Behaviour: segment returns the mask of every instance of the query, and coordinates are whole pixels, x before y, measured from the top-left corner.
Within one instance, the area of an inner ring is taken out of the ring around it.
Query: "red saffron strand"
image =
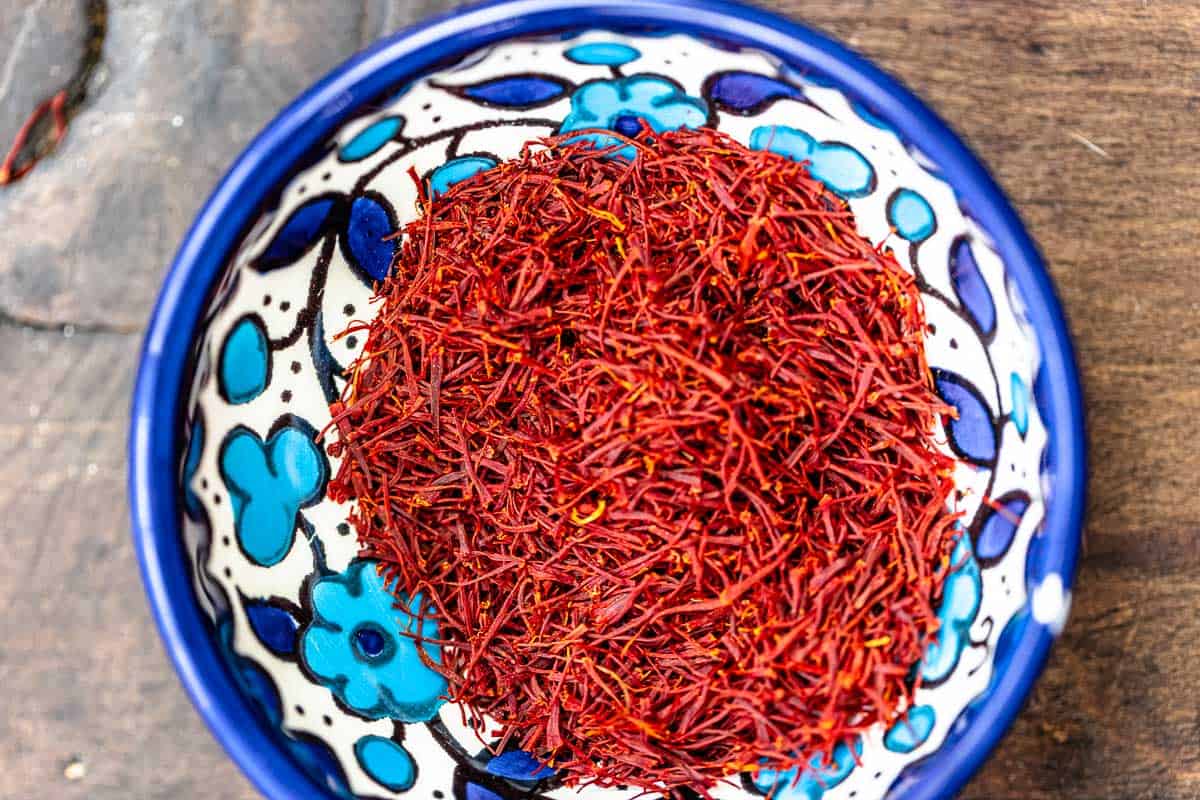
[[[705,129],[639,136],[632,160],[563,137],[549,139],[434,199],[420,189],[421,218],[407,226],[393,272],[378,288],[380,307],[327,432],[338,467],[328,493],[337,501],[355,501],[350,517],[362,546],[405,594],[423,593],[440,624],[450,698],[497,722],[502,742],[516,742],[576,783],[698,789],[742,771],[799,766],[878,723],[891,724],[911,701],[917,684],[910,676],[939,627],[934,609],[948,570],[955,516],[948,508],[954,464],[931,440],[939,418],[952,412],[934,393],[923,346],[925,319],[915,279],[857,233],[849,208],[798,164]]]

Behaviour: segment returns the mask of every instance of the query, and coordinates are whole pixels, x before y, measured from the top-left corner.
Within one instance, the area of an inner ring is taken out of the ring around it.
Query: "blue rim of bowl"
[[[599,0],[498,0],[437,17],[385,40],[345,62],[283,110],[241,154],[196,218],[167,275],[144,339],[133,402],[129,449],[129,486],[134,540],[145,586],[161,636],[190,697],[220,743],[260,791],[271,800],[306,800],[330,796],[290,759],[238,688],[221,660],[211,631],[194,597],[182,544],[177,484],[181,409],[192,341],[212,285],[254,217],[298,163],[366,103],[446,61],[509,37],[587,28],[631,29],[648,26],[724,40],[767,51],[792,64],[832,78],[848,94],[864,103],[933,161],[977,222],[987,231],[1020,291],[1041,347],[1048,397],[1040,398],[1054,461],[1054,495],[1049,501],[1038,553],[1042,573],[1058,573],[1069,592],[1074,579],[1086,489],[1086,451],[1082,395],[1066,320],[1036,248],[998,186],[964,144],[913,94],[864,59],[822,35],[778,15],[725,0],[641,0],[623,3]],[[899,779],[888,795],[913,800],[952,797],[975,772],[1008,729],[1045,664],[1055,634],[1044,623],[1030,618],[1011,647],[1009,664],[972,708],[972,721],[920,764],[918,780]]]

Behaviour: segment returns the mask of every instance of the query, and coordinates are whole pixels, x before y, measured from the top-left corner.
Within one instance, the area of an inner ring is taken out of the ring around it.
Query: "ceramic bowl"
[[[642,117],[658,130],[710,124],[751,145],[810,162],[812,173],[849,201],[863,235],[890,246],[919,277],[931,330],[926,347],[939,393],[960,412],[944,432],[944,446],[960,460],[956,481],[967,517],[941,607],[942,630],[920,665],[923,685],[903,722],[870,733],[799,775],[763,773],[712,790],[718,798],[776,796],[806,800],[950,797],[1001,737],[1035,679],[1068,612],[1084,489],[1084,452],[1078,383],[1063,317],[1034,247],[999,190],[962,144],[914,97],[860,58],[807,29],[759,10],[712,0],[650,0],[629,5],[576,0],[505,0],[438,19],[387,40],[343,65],[282,112],[241,156],[203,209],[170,270],[146,339],[134,404],[130,487],[137,545],[154,613],[179,674],[215,735],[268,798],[567,798],[576,795],[519,750],[492,756],[470,732],[459,709],[438,703],[439,681],[393,639],[391,598],[358,550],[343,507],[324,497],[330,459],[312,441],[361,341],[334,337],[350,320],[370,317],[371,283],[386,275],[396,242],[384,238],[415,215],[410,167],[440,189],[516,154],[525,141],[556,132],[598,127],[622,130]],[[631,797],[634,791],[586,789],[582,795]]]

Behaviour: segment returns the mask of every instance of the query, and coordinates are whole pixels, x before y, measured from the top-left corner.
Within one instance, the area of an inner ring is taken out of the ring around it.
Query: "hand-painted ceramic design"
[[[505,41],[402,88],[339,131],[307,166],[293,172],[274,204],[244,238],[210,303],[196,351],[181,470],[185,549],[191,561],[196,593],[235,680],[298,764],[335,797],[483,800],[584,795],[631,796],[633,791],[566,788],[527,754],[514,750],[492,757],[470,730],[461,710],[441,703],[444,681],[424,665],[411,640],[398,633],[418,624],[392,597],[358,549],[343,508],[324,495],[333,464],[312,439],[329,421],[328,403],[341,393],[343,368],[360,350],[359,337],[338,335],[350,321],[372,317],[371,284],[385,276],[398,243],[390,235],[416,214],[412,169],[440,192],[517,153],[525,142],[549,134],[601,128],[631,135],[645,122],[655,130],[712,125],[751,145],[800,160],[852,206],[864,236],[892,248],[920,279],[930,327],[926,348],[938,391],[959,413],[938,437],[959,460],[956,481],[964,525],[940,611],[943,627],[919,667],[923,685],[904,719],[840,749],[830,765],[816,760],[803,774],[762,772],[712,790],[718,798],[773,793],[787,800],[881,799],[906,768],[937,749],[1001,672],[1017,633],[1030,614],[1057,631],[1068,608],[1062,575],[1026,575],[1027,552],[1043,518],[1046,501],[1042,470],[1048,435],[1038,408],[1039,346],[1020,297],[992,243],[927,160],[878,117],[826,82],[806,77],[763,53],[683,35],[628,35],[591,31],[546,39]],[[580,134],[602,145],[615,141],[601,133]]]

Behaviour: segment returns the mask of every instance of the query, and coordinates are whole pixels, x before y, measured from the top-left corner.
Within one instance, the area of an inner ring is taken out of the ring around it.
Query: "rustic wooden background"
[[[1040,242],[1071,318],[1088,394],[1092,475],[1087,542],[1071,622],[1026,712],[963,797],[976,799],[1175,800],[1200,797],[1200,689],[1194,659],[1200,647],[1200,437],[1200,273],[1196,256],[1200,214],[1200,10],[1195,1],[787,0],[776,4],[861,50],[925,97],[990,165]],[[446,5],[444,1],[113,0],[101,68],[61,147],[24,180],[0,190],[0,369],[0,491],[0,797],[104,800],[256,797],[210,736],[180,689],[152,627],[131,549],[124,488],[126,418],[140,335],[167,264],[193,214],[236,153],[285,102],[362,45]],[[80,0],[0,0],[0,151],[34,103],[65,81],[79,55],[83,31]]]

